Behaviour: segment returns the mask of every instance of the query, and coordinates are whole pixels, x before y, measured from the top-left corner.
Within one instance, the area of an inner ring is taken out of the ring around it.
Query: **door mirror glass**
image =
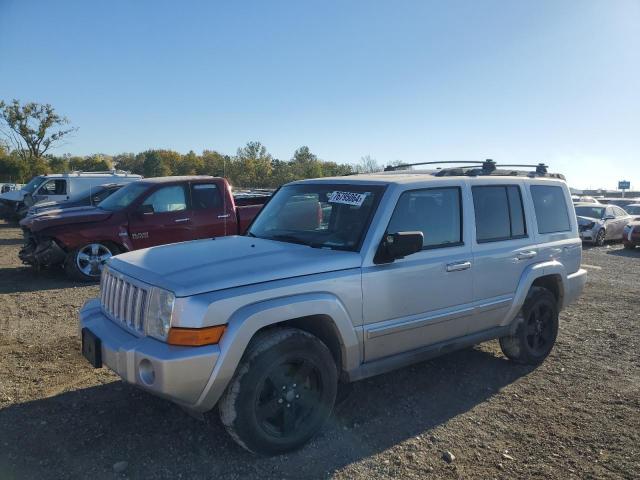
[[[412,232],[399,232],[385,235],[381,243],[375,258],[375,263],[388,263],[393,261],[418,252],[422,250],[423,246],[423,233],[414,231]]]
[[[604,216],[604,220],[610,220],[615,219],[615,216],[611,214],[607,214]]]

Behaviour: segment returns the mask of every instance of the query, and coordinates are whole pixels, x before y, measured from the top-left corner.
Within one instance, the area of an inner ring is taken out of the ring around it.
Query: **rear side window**
[[[561,186],[552,186],[532,185],[530,188],[537,220],[538,232],[542,234],[570,231],[571,227],[564,192]]]
[[[407,191],[400,196],[387,230],[388,233],[396,233],[406,231],[419,231],[423,233],[423,248],[434,248],[458,245],[462,244],[461,207],[461,193],[458,187],[450,187]]]
[[[217,209],[222,207],[222,199],[217,185],[213,184],[194,184],[192,187],[192,202],[194,210]]]
[[[514,184],[505,186],[478,186],[472,187],[475,214],[477,243],[481,243],[521,238],[526,237],[526,228],[520,188]]]

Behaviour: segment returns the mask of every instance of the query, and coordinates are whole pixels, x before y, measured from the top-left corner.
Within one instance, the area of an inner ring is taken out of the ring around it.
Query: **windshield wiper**
[[[281,234],[283,235],[274,235],[269,237],[265,237],[265,238],[278,241],[282,241],[292,243],[307,245],[309,245],[307,242],[300,238],[292,235]]]

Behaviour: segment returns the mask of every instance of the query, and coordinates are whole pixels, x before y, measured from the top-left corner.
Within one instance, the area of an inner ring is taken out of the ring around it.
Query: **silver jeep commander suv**
[[[538,364],[548,356],[557,337],[559,312],[579,296],[586,281],[586,271],[581,269],[581,243],[569,190],[561,175],[548,173],[542,164],[532,171],[505,169],[491,161],[429,171],[397,170],[376,174],[298,181],[281,187],[253,222],[246,235],[187,242],[130,252],[112,258],[102,274],[100,298],[88,301],[80,313],[83,355],[96,367],[106,365],[126,381],[200,415],[217,405],[223,423],[235,441],[252,452],[274,455],[300,447],[321,428],[333,410],[338,382],[351,382],[492,339],[499,339],[504,354],[517,363]]]

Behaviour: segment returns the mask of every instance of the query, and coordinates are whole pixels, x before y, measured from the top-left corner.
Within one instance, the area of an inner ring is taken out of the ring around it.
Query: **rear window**
[[[526,229],[521,195],[519,187],[515,185],[505,186],[478,186],[472,187],[476,225],[476,238],[478,243],[515,239],[526,237]]]
[[[558,186],[552,186],[532,185],[530,188],[536,215],[538,230],[540,234],[563,232],[571,230],[571,226],[563,188]]]

